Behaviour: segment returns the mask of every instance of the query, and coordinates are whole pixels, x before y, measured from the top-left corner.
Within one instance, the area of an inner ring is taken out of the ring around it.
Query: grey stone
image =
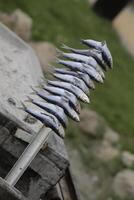
[[[102,137],[103,133],[104,135],[105,129],[105,123],[103,119],[94,111],[87,109],[83,109],[80,116],[80,120],[81,120],[79,124],[78,125],[81,131],[86,134],[93,137],[97,138]]]
[[[33,22],[31,17],[29,16],[21,10],[19,9],[15,10],[11,15],[11,18],[13,22],[13,28],[12,26],[13,31],[23,39],[27,41],[31,38],[32,26]]]
[[[32,18],[22,11],[23,10],[18,9],[16,10],[12,13],[11,14],[3,12],[0,12],[0,22],[1,22],[6,25],[6,26],[12,30],[19,36],[23,39],[27,41],[30,40],[32,31],[32,25],[33,23]]]
[[[125,169],[127,170],[123,170],[118,173],[115,178],[113,182],[113,190],[116,196],[122,200],[127,199],[134,199],[134,172],[133,170],[129,170]]]
[[[13,28],[13,24],[14,24],[13,20],[10,14],[4,12],[0,12],[0,22],[1,22],[7,26],[11,29]]]
[[[134,167],[134,154],[131,153],[127,151],[123,151],[121,155],[121,159],[123,164],[127,167],[130,168]]]
[[[97,145],[94,149],[94,153],[95,157],[101,160],[101,161],[108,162],[115,159],[119,158],[120,154],[119,150],[111,145],[110,143],[104,140],[105,141],[102,141],[100,145]]]
[[[110,143],[113,144],[117,144],[118,143],[120,138],[118,133],[117,133],[111,129],[112,128],[107,127],[104,134],[104,139]]]

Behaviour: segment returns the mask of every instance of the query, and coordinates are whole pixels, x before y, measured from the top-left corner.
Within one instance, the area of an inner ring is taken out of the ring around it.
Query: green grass
[[[74,47],[80,46],[79,42],[80,38],[93,38],[97,40],[106,40],[111,51],[113,56],[114,62],[114,69],[106,74],[106,80],[104,85],[97,86],[97,89],[92,94],[92,102],[90,107],[102,114],[110,125],[122,135],[122,147],[129,149],[134,152],[133,138],[134,130],[134,108],[133,104],[134,100],[134,61],[125,51],[120,43],[116,34],[112,27],[111,23],[97,16],[94,13],[88,5],[87,0],[37,0],[39,1],[31,0],[5,0],[0,0],[0,9],[2,10],[11,11],[18,7],[25,11],[32,17],[34,21],[33,32],[33,40],[46,40],[54,43],[59,46],[63,42],[69,45],[76,46]]]

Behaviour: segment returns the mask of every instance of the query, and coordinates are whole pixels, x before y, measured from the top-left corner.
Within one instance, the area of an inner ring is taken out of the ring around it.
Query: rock
[[[19,9],[16,10],[11,14],[6,13],[2,12],[0,12],[0,21],[4,24],[9,28],[12,30],[23,39],[27,41],[28,40],[30,39],[31,35],[32,26],[33,22],[32,23],[32,18],[30,17],[25,13]]]
[[[31,42],[30,44],[32,48],[34,48],[36,52],[38,57],[43,70],[45,73],[49,72],[52,68],[50,66],[51,62],[54,61],[55,61],[57,53],[56,54],[56,49],[54,45],[48,42]]]
[[[13,25],[12,30],[19,35],[22,39],[26,40],[26,41],[30,39],[31,35],[32,26],[33,22],[31,17],[30,17],[25,13],[19,9],[15,10],[11,15],[11,18],[13,22]]]
[[[117,144],[119,141],[119,137],[118,133],[117,133],[108,127],[107,127],[104,135],[104,139],[110,143],[113,144]]]
[[[3,12],[0,12],[0,22],[1,22],[7,26],[11,29],[12,29],[13,25],[13,20],[11,16],[9,16],[11,15]]]
[[[114,179],[113,184],[113,190],[116,196],[122,200],[129,199],[134,199],[134,171],[130,170],[126,169],[128,170],[123,170],[118,173]]]
[[[104,140],[105,141],[102,141],[100,145],[97,145],[94,149],[94,154],[96,157],[97,158],[104,162],[106,162],[119,158],[120,153],[118,149],[114,147],[108,142]]]
[[[78,126],[79,126],[80,130],[84,133],[88,134],[90,136],[97,137],[101,137],[105,131],[105,124],[103,119],[94,111],[92,111],[88,109],[83,109],[80,116],[81,121],[80,122]]]
[[[134,154],[131,153],[127,151],[123,151],[125,152],[122,152],[122,154],[121,158],[122,162],[126,167],[130,168],[134,167]]]

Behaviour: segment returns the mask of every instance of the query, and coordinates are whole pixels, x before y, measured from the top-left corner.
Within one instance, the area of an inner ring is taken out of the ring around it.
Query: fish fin
[[[51,118],[53,121],[53,122],[57,123],[56,122],[55,118],[52,114],[50,115],[46,113],[41,112],[41,114],[45,115]]]
[[[97,49],[93,49],[91,50],[95,53],[101,54],[102,53],[101,50]]]
[[[84,43],[85,40],[84,39],[80,39],[80,42],[83,43]]]
[[[68,46],[63,43],[61,47],[61,48],[69,50],[71,50],[71,47]]]
[[[58,64],[59,64],[60,59],[57,57],[56,56],[55,63]]]

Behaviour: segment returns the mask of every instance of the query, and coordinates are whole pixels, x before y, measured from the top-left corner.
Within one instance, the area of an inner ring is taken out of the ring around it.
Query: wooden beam
[[[100,15],[110,20],[113,20],[118,14],[127,4],[131,2],[131,0],[117,0],[119,1],[115,0],[97,0],[94,5],[93,7],[96,12]]]

